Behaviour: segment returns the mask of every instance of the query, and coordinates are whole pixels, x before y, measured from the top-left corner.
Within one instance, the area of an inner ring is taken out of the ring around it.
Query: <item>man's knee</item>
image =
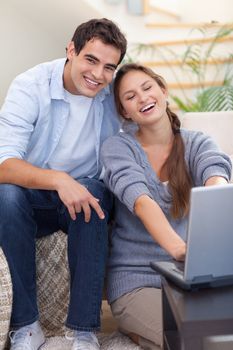
[[[0,184],[0,215],[2,220],[5,217],[9,214],[11,218],[12,218],[15,213],[15,211],[18,211],[24,204],[25,206],[25,195],[24,191],[26,191],[21,187],[15,185],[9,184]]]
[[[78,181],[87,188],[90,193],[96,198],[99,199],[99,203],[100,205],[104,210],[111,211],[113,203],[113,196],[111,192],[110,192],[102,181],[94,179],[85,178]]]

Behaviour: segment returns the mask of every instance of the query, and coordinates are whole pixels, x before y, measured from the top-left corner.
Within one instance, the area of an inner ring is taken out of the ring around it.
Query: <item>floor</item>
[[[103,333],[111,333],[117,330],[117,324],[115,320],[112,315],[110,307],[105,299],[102,302],[102,314],[101,321],[102,329],[101,329]]]
[[[101,346],[101,350],[143,350],[135,344],[127,337],[117,331],[117,324],[113,317],[109,306],[104,299],[102,306],[102,326],[101,333],[97,335]],[[52,338],[48,338],[45,345],[40,350],[70,350],[72,343],[64,337],[56,337]]]

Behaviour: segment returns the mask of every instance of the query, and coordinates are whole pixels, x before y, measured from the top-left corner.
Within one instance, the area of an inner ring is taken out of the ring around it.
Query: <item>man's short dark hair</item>
[[[79,25],[76,30],[72,38],[72,40],[74,43],[76,54],[79,54],[87,42],[94,38],[100,39],[103,43],[111,45],[115,47],[120,50],[121,54],[118,64],[121,62],[126,52],[127,47],[127,43],[126,39],[124,35],[120,30],[118,26],[112,21],[105,18],[100,19],[92,19]]]

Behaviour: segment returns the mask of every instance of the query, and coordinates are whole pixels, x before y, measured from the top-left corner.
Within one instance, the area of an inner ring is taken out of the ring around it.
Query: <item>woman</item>
[[[102,149],[102,158],[105,169],[105,183],[116,196],[115,219],[111,240],[111,250],[108,269],[108,298],[113,314],[118,321],[120,330],[145,349],[160,349],[162,342],[161,300],[160,281],[160,276],[150,269],[150,261],[170,259],[183,260],[185,256],[185,236],[189,206],[190,190],[192,186],[204,186],[228,183],[231,172],[231,163],[228,157],[220,151],[213,141],[202,133],[180,129],[180,122],[177,116],[169,109],[167,99],[168,95],[166,85],[163,79],[148,68],[134,64],[123,65],[116,75],[114,91],[116,104],[119,114],[127,120],[137,126],[108,139]]]

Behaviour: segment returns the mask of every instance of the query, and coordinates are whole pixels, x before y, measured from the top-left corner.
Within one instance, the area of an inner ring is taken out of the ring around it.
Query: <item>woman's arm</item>
[[[162,246],[171,256],[178,260],[184,260],[186,244],[173,229],[169,223],[163,212],[152,196],[147,185],[147,180],[145,176],[145,172],[144,167],[137,163],[136,158],[137,150],[135,146],[120,136],[114,136],[105,141],[104,145],[102,148],[102,159],[105,169],[105,173],[104,180],[109,189],[117,196],[119,200],[127,206],[129,210],[137,216],[142,222],[148,232],[158,244]]]
[[[220,150],[218,146],[211,137],[199,132],[190,132],[189,136],[186,140],[185,149],[185,155],[188,160],[188,167],[193,179],[194,186],[213,185],[226,183],[230,180],[231,176],[232,168],[232,164],[229,156]],[[224,178],[226,181],[225,183]]]
[[[140,219],[144,225],[147,230],[158,244],[168,252],[174,259],[183,261],[185,257],[186,248],[186,244],[182,239],[173,229],[169,223],[161,209],[157,203],[147,195],[141,195],[135,202],[134,209],[135,213]]]

